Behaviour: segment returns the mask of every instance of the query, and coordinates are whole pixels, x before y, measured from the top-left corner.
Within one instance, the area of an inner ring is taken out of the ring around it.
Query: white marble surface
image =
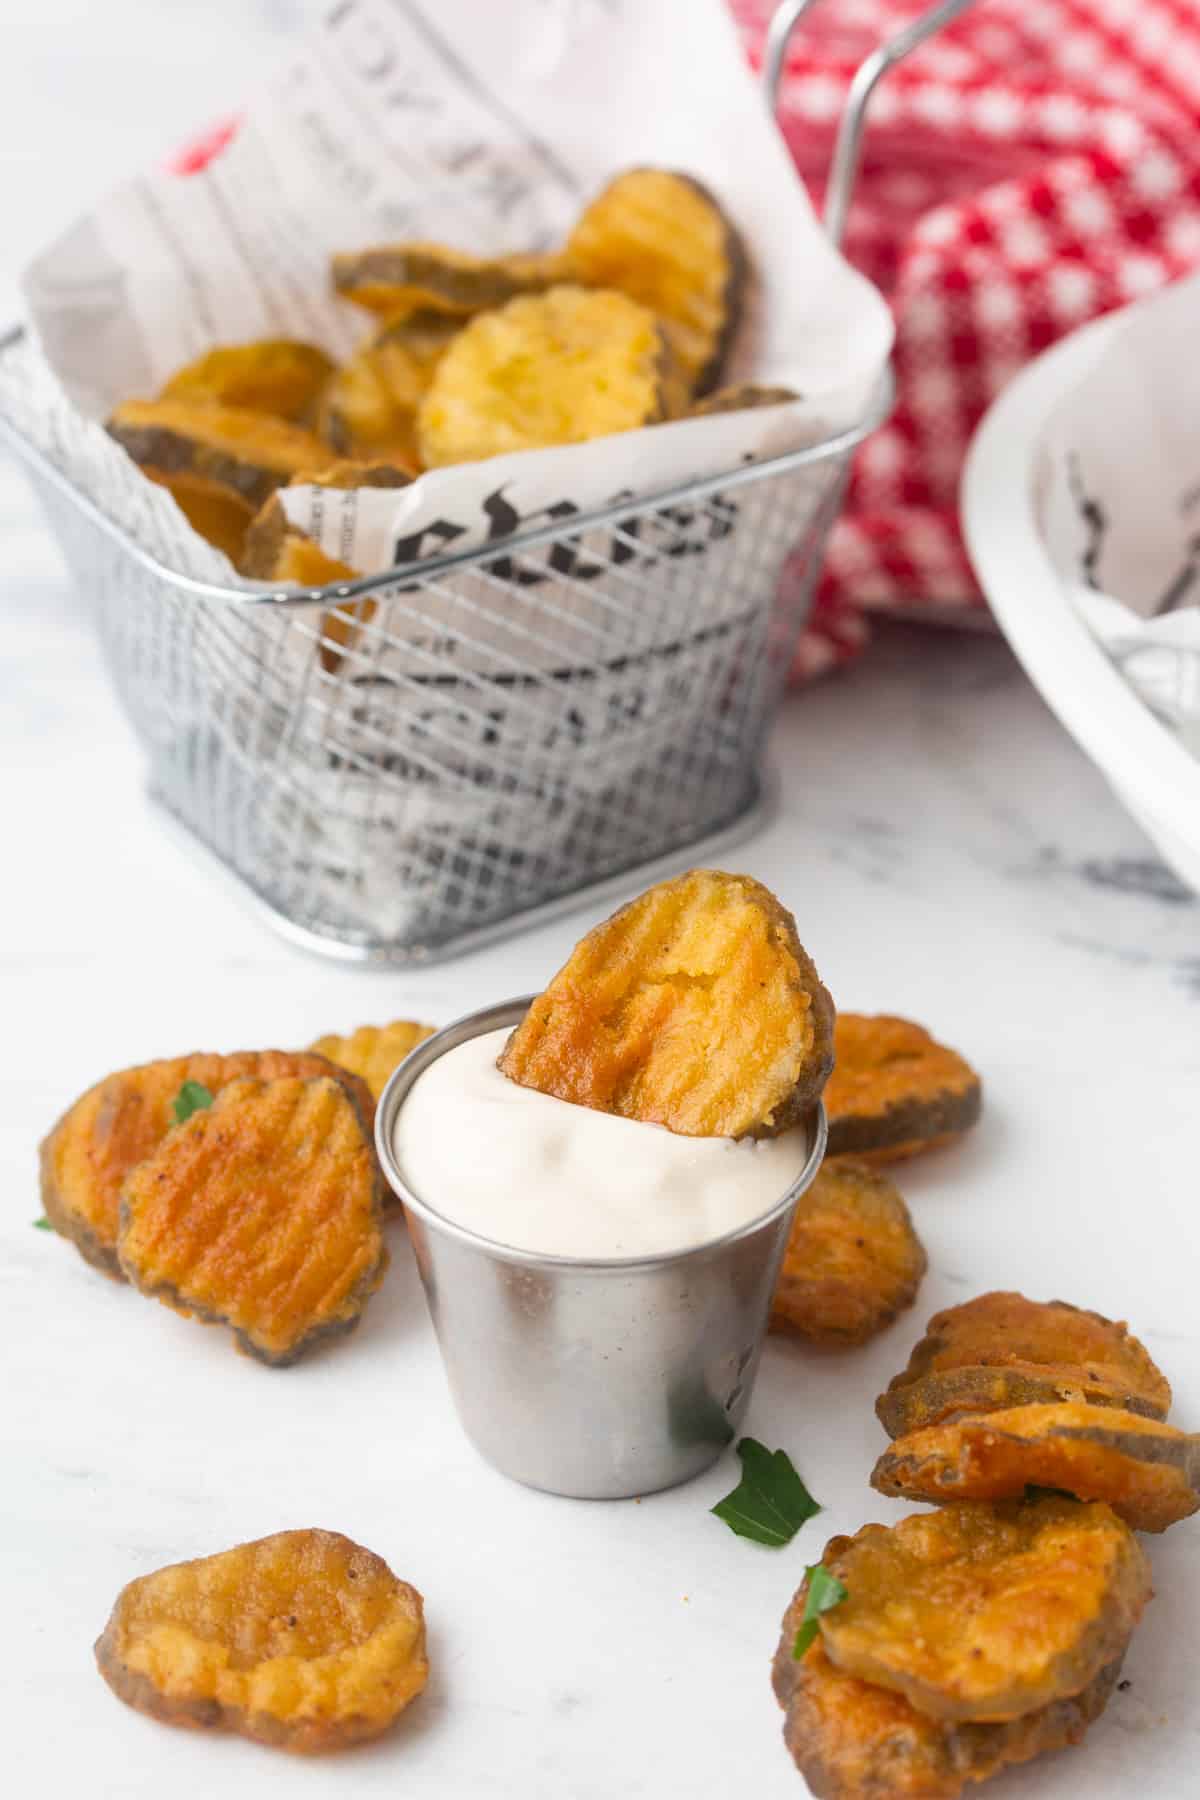
[[[782,1553],[737,1541],[706,1510],[734,1481],[728,1462],[685,1489],[636,1504],[584,1505],[524,1492],[483,1468],[457,1432],[403,1233],[393,1233],[394,1269],[356,1337],[292,1371],[274,1372],[234,1356],[222,1333],[187,1322],[92,1273],[65,1244],[36,1230],[35,1141],[79,1090],[111,1067],[184,1048],[303,1043],[318,1031],[406,1013],[435,1020],[537,984],[561,959],[585,917],[419,975],[368,975],[304,958],[272,938],[165,836],[141,796],[139,757],[110,695],[85,615],[15,469],[0,462],[1,745],[8,849],[3,887],[0,1285],[3,1380],[0,1684],[5,1792],[23,1796],[293,1795],[526,1796],[533,1800],[802,1793],[781,1746],[767,1668],[784,1602],[830,1533],[902,1512],[866,1486],[883,1439],[870,1405],[930,1311],[992,1285],[1069,1298],[1131,1320],[1174,1381],[1179,1423],[1200,1427],[1196,1096],[1200,1079],[1200,906],[1182,894],[996,642],[889,631],[857,671],[790,700],[773,744],[786,786],[781,814],[737,859],[784,895],[841,1004],[914,1013],[970,1053],[987,1076],[988,1115],[970,1143],[902,1171],[932,1265],[916,1310],[865,1351],[828,1358],[769,1345],[748,1428],[791,1453],[826,1510]],[[395,1735],[335,1763],[299,1763],[248,1744],[173,1733],[120,1707],[94,1672],[90,1647],[122,1582],[141,1571],[287,1525],[330,1524],[373,1546],[427,1595],[434,1677]],[[258,53],[304,9],[287,3],[70,6],[61,0],[8,0],[0,130],[6,257],[15,261],[88,185],[171,142],[227,99],[230,44]],[[1174,1800],[1195,1790],[1200,1734],[1200,1523],[1149,1542],[1158,1592],[1125,1666],[1130,1681],[1081,1751],[1004,1777],[989,1792],[1032,1800]]]

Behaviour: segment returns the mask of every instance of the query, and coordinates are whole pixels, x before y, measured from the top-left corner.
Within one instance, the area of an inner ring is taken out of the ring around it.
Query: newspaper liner
[[[476,0],[342,0],[249,106],[230,144],[196,174],[145,173],[118,190],[32,262],[23,285],[43,351],[71,406],[36,375],[6,407],[43,450],[162,562],[192,576],[256,591],[189,528],[166,491],[146,482],[98,423],[85,427],[73,409],[100,422],[121,399],[154,393],[173,370],[213,345],[281,335],[300,336],[343,358],[372,326],[330,291],[329,256],[393,238],[433,238],[482,253],[544,247],[562,240],[584,203],[617,169],[644,163],[680,167],[709,184],[745,236],[756,278],[725,378],[788,386],[804,396],[798,403],[666,425],[570,447],[518,454],[431,472],[404,490],[286,489],[287,514],[331,555],[366,573],[495,542],[508,535],[814,443],[861,418],[891,346],[892,322],[880,295],[827,243],[766,108],[721,0],[690,0],[684,33],[677,0],[511,0],[505,7],[481,7]],[[384,660],[419,674],[432,654],[486,666],[473,652],[482,643],[532,670],[595,654],[612,630],[612,610],[572,585],[559,608],[541,607],[534,632],[520,629],[521,595],[509,593],[505,618],[475,612],[463,631],[461,580],[422,590],[421,628],[407,647],[389,639]],[[620,653],[649,649],[678,633],[653,617],[618,631]]]
[[[1200,367],[1194,351],[1200,319],[1200,278],[1192,277],[1130,308],[1079,382],[1057,405],[1044,427],[1037,449],[1036,480],[1040,524],[1047,550],[1072,601],[1127,681],[1193,754],[1200,758],[1200,413]]]

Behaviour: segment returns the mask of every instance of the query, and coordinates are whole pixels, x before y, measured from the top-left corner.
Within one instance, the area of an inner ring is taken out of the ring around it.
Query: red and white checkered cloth
[[[871,102],[863,162],[844,240],[846,253],[889,297],[896,317],[897,411],[859,452],[843,515],[833,529],[812,628],[801,647],[796,672],[813,673],[853,654],[865,638],[865,612],[905,610],[940,617],[983,606],[963,549],[956,511],[957,482],[970,435],[992,398],[1027,360],[1083,322],[1137,298],[1200,265],[1200,0],[977,0],[976,5],[887,76]],[[780,97],[780,121],[801,173],[819,206],[838,118],[855,67],[882,39],[923,9],[918,0],[823,0],[794,32]],[[756,67],[773,0],[730,0]]]

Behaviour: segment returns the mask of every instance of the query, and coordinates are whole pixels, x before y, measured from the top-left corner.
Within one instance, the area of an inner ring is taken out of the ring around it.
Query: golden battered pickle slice
[[[183,474],[221,485],[255,508],[299,471],[328,462],[328,448],[321,439],[301,427],[249,409],[181,399],[164,399],[155,401],[129,401],[118,407],[107,422],[108,431],[136,463],[165,481]]]
[[[941,1423],[959,1413],[1002,1410],[1019,1405],[1077,1400],[1165,1419],[1170,1405],[1171,1388],[1149,1354],[1124,1324],[1059,1300],[1037,1303],[1016,1292],[991,1292],[932,1316],[904,1371],[897,1375],[875,1405],[877,1414],[890,1436]]]
[[[770,1326],[831,1349],[866,1342],[913,1302],[928,1262],[903,1197],[887,1177],[849,1159],[825,1163],[796,1208],[772,1305]]]
[[[122,1590],[94,1650],[99,1670],[113,1692],[134,1709],[171,1725],[230,1731],[267,1745],[303,1754],[333,1751],[382,1734],[425,1686],[428,1674],[422,1597],[378,1556],[335,1531],[311,1529],[282,1532],[206,1557],[171,1565],[132,1581]]]
[[[714,197],[693,178],[665,168],[635,168],[617,176],[584,210],[568,240],[567,255],[574,277],[592,286],[617,288],[650,310],[663,324],[689,396],[703,395],[717,383],[724,357],[741,319],[747,280],[747,259],[740,236]]]
[[[167,1137],[157,1152],[133,1170],[122,1190],[118,1252],[122,1270],[136,1287],[186,1315],[232,1326],[240,1349],[272,1366],[290,1365],[324,1339],[353,1330],[388,1266],[382,1226],[382,1186],[366,1123],[339,1080],[284,1078],[273,1081],[240,1080],[225,1087],[210,1107],[195,1113]]]
[[[831,1663],[819,1636],[799,1660],[792,1649],[801,1621],[805,1592],[803,1586],[787,1612],[773,1666],[773,1688],[785,1714],[784,1741],[815,1800],[956,1800],[969,1784],[981,1783],[1008,1767],[1079,1743],[1106,1706],[1121,1672],[1121,1656],[1115,1658],[1078,1694],[1058,1699],[1012,1721],[985,1723],[937,1720],[917,1710],[900,1693],[862,1680]]]
[[[314,422],[321,394],[334,369],[333,361],[318,347],[298,340],[271,339],[214,348],[178,370],[162,388],[159,399],[214,403],[265,413],[282,420],[309,425]]]
[[[334,255],[332,267],[334,289],[344,298],[384,318],[401,317],[420,308],[463,318],[504,304],[521,295],[539,292],[569,277],[565,260],[560,254],[517,254],[484,258],[432,242],[412,242],[373,247],[361,252]]]
[[[457,335],[440,361],[417,413],[418,448],[426,468],[483,459],[505,453],[581,442],[653,423],[664,416],[669,354],[661,331],[651,312],[618,292],[562,286],[476,317]]]
[[[255,515],[246,537],[240,564],[241,572],[252,579],[313,588],[356,578],[360,572],[327,555],[312,538],[292,524],[275,493]]]
[[[587,934],[508,1040],[498,1064],[502,1072],[521,1085],[591,1108],[662,1125],[688,1136],[774,1136],[799,1122],[819,1098],[831,1065],[834,1007],[798,937],[793,917],[767,889],[748,876],[697,869],[655,886]]]
[[[909,1516],[890,1528],[870,1523],[852,1537],[834,1538],[826,1548],[823,1565],[847,1590],[847,1597],[820,1618],[820,1642],[837,1669],[902,1694],[918,1711],[938,1720],[1003,1723],[1080,1693],[1121,1655],[1152,1591],[1148,1561],[1136,1538],[1109,1507],[1052,1495],[1025,1502],[963,1504]]]
[[[231,1082],[253,1076],[266,1081],[290,1075],[310,1080],[330,1076],[342,1082],[368,1125],[373,1121],[373,1101],[369,1088],[355,1075],[313,1052],[269,1050],[224,1054],[198,1053],[139,1065],[110,1075],[85,1092],[58,1121],[40,1146],[41,1197],[44,1210],[59,1233],[73,1242],[87,1261],[118,1279],[123,1279],[117,1256],[120,1191],[133,1168],[155,1152],[176,1123],[175,1106],[182,1089],[189,1083],[214,1096]]]
[[[1085,1500],[1105,1501],[1132,1529],[1157,1533],[1200,1509],[1200,1435],[1185,1433],[1164,1422],[1114,1408],[1069,1402],[1057,1404],[1032,1404],[981,1415],[969,1415],[899,1437],[877,1462],[870,1480],[879,1492],[933,1502],[1004,1499],[1022,1494],[1028,1486],[1052,1488]]]
[[[151,467],[144,467],[142,471],[152,482],[167,489],[195,531],[223,553],[236,565],[242,554],[248,529],[254,517],[254,508],[234,490],[217,481],[182,471],[168,474]]]
[[[310,1048],[365,1080],[377,1102],[390,1076],[410,1052],[433,1033],[434,1027],[406,1020],[396,1020],[381,1026],[362,1026],[347,1037],[329,1035],[318,1038]]]
[[[982,1108],[982,1089],[978,1075],[958,1053],[938,1043],[922,1026],[896,1016],[840,1013],[835,1038],[836,1066],[824,1097],[829,1126],[828,1155],[852,1154],[877,1163],[897,1160],[954,1140],[979,1120]]]
[[[414,470],[420,466],[416,424],[418,407],[450,342],[463,327],[461,317],[425,310],[389,322],[339,369],[325,391],[320,418],[321,433],[339,455],[361,458],[395,457]]]
[[[801,397],[793,390],[785,387],[750,384],[738,384],[717,389],[688,408],[688,416],[695,417],[745,410],[757,409],[796,401]]]

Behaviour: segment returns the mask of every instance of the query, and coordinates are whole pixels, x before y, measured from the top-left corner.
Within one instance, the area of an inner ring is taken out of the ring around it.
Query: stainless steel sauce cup
[[[577,1498],[627,1498],[674,1486],[705,1469],[736,1434],[750,1398],[766,1328],[769,1306],[795,1203],[812,1181],[824,1155],[827,1122],[819,1105],[808,1121],[808,1156],[798,1178],[768,1213],[722,1237],[687,1251],[609,1260],[540,1255],[491,1240],[440,1215],[431,1197],[412,1193],[392,1149],[395,1121],[415,1081],[437,1058],[473,1036],[518,1024],[531,1002],[527,997],[487,1008],[449,1025],[417,1047],[393,1074],[376,1109],[376,1146],[387,1179],[403,1205],[453,1397],[464,1429],[479,1452],[502,1473],[533,1487]]]

